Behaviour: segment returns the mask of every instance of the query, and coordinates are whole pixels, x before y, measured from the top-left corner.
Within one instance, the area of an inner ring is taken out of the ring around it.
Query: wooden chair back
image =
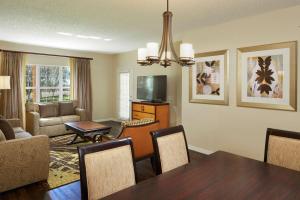
[[[287,168],[295,170],[300,171],[300,133],[296,132],[288,131],[281,130],[268,128],[266,133],[265,152],[264,161],[268,163]]]
[[[116,192],[129,187],[136,184],[136,169],[134,159],[134,155],[131,138],[122,138],[122,139],[101,143],[96,143],[88,146],[78,147],[79,157],[80,173],[81,187],[81,191],[82,199],[97,199],[102,198]]]
[[[182,125],[174,127],[159,130],[151,132],[153,141],[156,160],[156,173],[159,174],[166,172],[181,166],[189,163],[190,161],[186,138],[184,129]]]

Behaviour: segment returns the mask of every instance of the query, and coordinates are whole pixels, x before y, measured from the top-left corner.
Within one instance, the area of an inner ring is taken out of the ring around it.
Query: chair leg
[[[156,161],[155,156],[152,156],[150,159],[153,171],[156,172]]]

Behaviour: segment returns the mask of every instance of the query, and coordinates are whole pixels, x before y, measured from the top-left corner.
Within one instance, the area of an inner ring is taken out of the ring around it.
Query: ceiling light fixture
[[[110,38],[105,38],[104,41],[112,41],[112,39]]]
[[[95,36],[89,36],[90,39],[94,39],[98,40],[102,38]]]
[[[89,36],[81,35],[76,35],[76,37],[85,39],[89,39]]]
[[[173,14],[169,10],[169,0],[167,0],[167,11],[163,13],[163,32],[160,47],[158,43],[153,42],[147,43],[147,48],[138,48],[138,58],[137,63],[143,66],[146,66],[154,64],[159,64],[164,67],[171,66],[172,61],[173,62],[177,63],[182,66],[190,66],[195,64],[194,57],[194,50],[192,44],[186,43],[182,43],[180,46],[180,56],[178,57],[176,53],[173,45],[172,32],[172,18]]]
[[[58,32],[56,33],[61,35],[68,36],[72,36],[73,34],[72,33],[62,32]]]

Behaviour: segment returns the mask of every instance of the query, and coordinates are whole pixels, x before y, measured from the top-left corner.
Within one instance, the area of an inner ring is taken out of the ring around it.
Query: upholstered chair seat
[[[300,171],[300,133],[293,132],[273,129],[268,129],[267,132],[266,142],[265,155],[265,162],[275,165],[295,170]]]
[[[131,138],[123,138],[125,139],[115,140],[103,143],[99,143],[91,145],[78,148],[79,153],[80,167],[81,187],[82,199],[87,199],[92,200],[102,198],[116,192],[129,187],[135,185],[136,182],[135,177],[135,168],[132,144]]]
[[[156,162],[157,174],[163,173],[189,163],[190,162],[189,155],[187,147],[186,139],[184,130],[182,126],[173,127],[152,132],[151,131],[155,152],[156,158]]]

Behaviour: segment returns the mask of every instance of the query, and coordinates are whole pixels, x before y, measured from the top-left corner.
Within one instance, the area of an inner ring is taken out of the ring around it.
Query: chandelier
[[[147,48],[138,48],[138,58],[137,63],[143,66],[146,66],[154,64],[159,64],[164,67],[171,66],[171,63],[177,63],[182,66],[190,66],[195,64],[194,57],[194,50],[192,44],[186,43],[182,43],[180,46],[180,57],[176,53],[173,45],[172,32],[172,18],[173,14],[169,10],[169,0],[167,0],[167,10],[163,14],[163,30],[162,39],[159,47],[159,43],[151,42],[147,43]]]

